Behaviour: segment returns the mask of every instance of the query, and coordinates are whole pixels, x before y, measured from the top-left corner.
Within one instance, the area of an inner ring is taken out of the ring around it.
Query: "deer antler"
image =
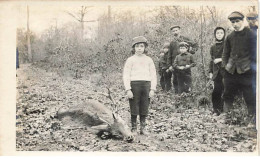
[[[108,97],[112,102],[115,108],[115,111],[117,114],[118,110],[118,109],[115,101],[112,96],[110,88],[107,87],[108,93]]]

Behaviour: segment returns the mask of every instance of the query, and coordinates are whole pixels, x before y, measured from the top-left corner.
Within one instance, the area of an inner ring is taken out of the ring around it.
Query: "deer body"
[[[73,123],[81,124],[83,126],[89,127],[96,130],[96,134],[102,131],[107,131],[112,133],[112,135],[120,135],[127,138],[127,140],[133,140],[132,134],[130,130],[123,120],[116,114],[115,114],[109,109],[99,102],[93,100],[89,100],[76,107],[61,107],[58,111],[57,113],[58,119],[64,121],[63,123],[69,125],[67,126],[73,125]],[[69,119],[71,120],[63,120],[67,117],[71,118]]]

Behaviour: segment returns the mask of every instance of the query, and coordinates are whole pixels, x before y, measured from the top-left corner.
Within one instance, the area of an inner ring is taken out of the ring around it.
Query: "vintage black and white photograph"
[[[257,108],[257,65],[258,1],[207,1],[203,2],[189,1],[166,1],[134,1],[95,3],[86,1],[72,2],[73,1],[49,2],[40,1],[35,3],[25,2],[16,3],[13,7],[16,12],[16,42],[15,46],[16,62],[16,96],[15,121],[15,148],[17,152],[35,151],[52,152],[200,152],[243,152],[256,155],[258,151],[257,134],[258,123]]]

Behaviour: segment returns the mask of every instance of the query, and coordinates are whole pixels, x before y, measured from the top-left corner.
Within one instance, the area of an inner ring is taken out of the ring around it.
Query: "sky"
[[[63,1],[51,2],[46,3],[41,1],[37,3],[15,3],[14,8],[17,12],[17,28],[26,28],[27,22],[27,5],[29,6],[30,14],[30,28],[36,35],[40,35],[43,31],[47,29],[51,26],[56,26],[56,23],[58,28],[62,27],[63,25],[69,22],[77,22],[74,18],[67,14],[66,11],[73,13],[77,12],[81,7],[82,5],[87,6],[93,6],[88,13],[86,20],[98,20],[99,16],[107,12],[107,6],[111,4],[112,12],[120,13],[125,10],[132,10],[134,14],[138,15],[144,11],[152,8],[156,6],[165,5],[183,5],[188,6],[191,8],[199,8],[200,5],[214,5],[218,8],[221,8],[224,12],[224,16],[228,16],[232,11],[237,10],[239,11],[244,9],[244,6],[249,5],[253,5],[257,3],[257,1],[249,1],[240,3],[236,2],[225,3],[218,1],[207,3],[195,3],[191,2],[187,3],[178,3],[171,1],[172,2],[166,1],[162,1],[159,3],[147,3],[146,1],[140,2],[125,3],[120,2],[114,3],[97,3],[90,3],[85,1],[81,2],[67,2]],[[98,25],[98,22],[94,22],[90,23],[85,23],[85,28],[92,29],[89,31],[95,31]]]

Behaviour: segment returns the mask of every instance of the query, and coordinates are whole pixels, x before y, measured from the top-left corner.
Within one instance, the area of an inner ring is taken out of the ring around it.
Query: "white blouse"
[[[134,55],[128,58],[125,64],[123,74],[123,80],[126,91],[127,90],[131,89],[130,81],[151,81],[151,89],[156,90],[157,81],[156,72],[155,66],[153,60],[149,57],[143,54],[141,55]]]

